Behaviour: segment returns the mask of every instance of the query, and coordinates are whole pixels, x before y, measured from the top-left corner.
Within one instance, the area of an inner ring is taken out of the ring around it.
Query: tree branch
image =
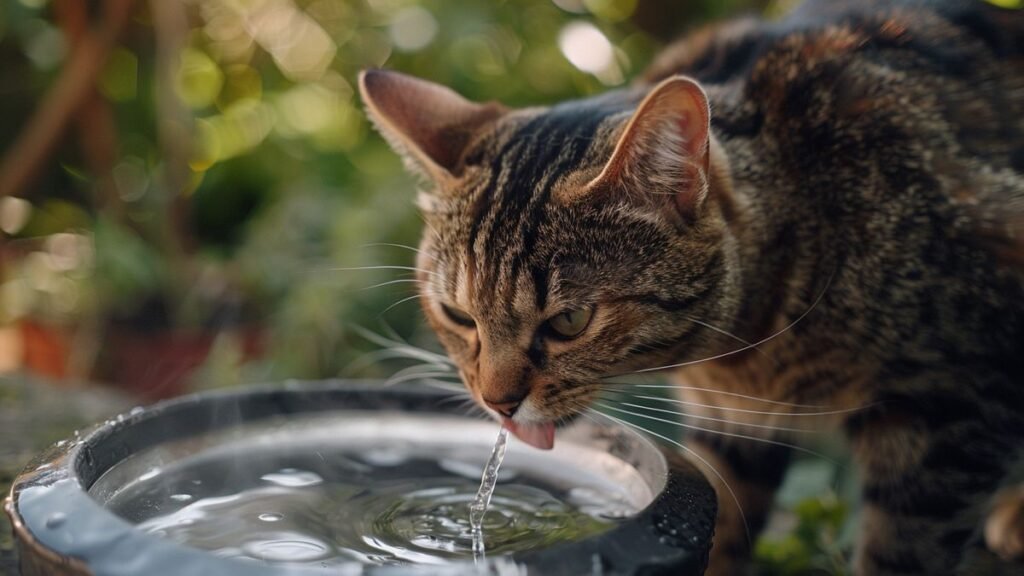
[[[117,38],[128,20],[133,0],[108,0],[103,21],[94,31],[84,34],[62,70],[60,75],[0,162],[0,197],[20,193],[31,184],[41,165],[49,156],[66,129],[71,119],[94,89],[96,80],[102,69]]]

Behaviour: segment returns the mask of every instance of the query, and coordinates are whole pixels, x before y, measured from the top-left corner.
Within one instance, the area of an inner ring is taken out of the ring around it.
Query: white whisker
[[[822,291],[811,305],[797,318],[787,326],[757,342],[731,351],[705,358],[668,365],[642,369],[628,373],[609,376],[607,378],[632,374],[639,374],[693,365],[728,357],[757,347],[775,338],[791,329],[805,318],[810,312],[814,310],[821,301],[828,290],[835,275],[835,269],[829,277],[825,286]]]
[[[430,255],[417,248],[410,246],[398,243],[377,242],[361,245],[365,248],[372,247],[393,247],[405,249],[417,253],[423,254]]]
[[[754,349],[759,353],[770,360],[777,365],[778,361],[759,348],[758,348],[757,344],[752,343],[732,333],[706,322],[697,319],[691,316],[686,316],[687,320],[726,336]]]
[[[718,430],[693,425],[654,416],[614,407],[603,403],[597,402],[595,404],[607,409],[638,417],[661,422],[680,427],[724,436],[737,438],[779,446],[813,455],[833,464],[838,465],[835,461],[815,451],[795,445],[778,441],[749,435]]]
[[[736,506],[744,527],[748,548],[752,548],[752,542],[748,524],[740,502],[736,494],[724,477],[712,464],[693,450],[679,442],[657,433],[644,428],[632,423],[598,411],[592,413],[600,415],[626,427],[635,431],[642,431],[672,444],[682,449],[702,463],[715,475],[726,489]]]
[[[604,382],[602,386],[612,385],[627,386],[634,388],[666,389],[687,390],[712,393],[775,405],[799,408],[818,409],[829,408],[823,405],[804,404],[773,400],[758,397],[739,393],[703,387],[697,387],[685,385],[667,384],[640,384],[621,382]]]
[[[846,414],[862,410],[872,406],[873,404],[852,408],[810,412],[763,411],[741,408],[727,407],[701,403],[672,398],[667,398],[655,396],[632,394],[624,392],[617,392],[617,393],[631,396],[631,397],[644,400],[650,400],[701,408],[715,409],[721,411],[770,416],[797,416],[801,417],[812,416],[819,417]]]
[[[383,282],[379,283],[359,289],[361,291],[367,291],[386,286],[398,284],[409,283],[422,283],[423,281],[418,279],[412,278],[405,278],[401,279],[397,279]]]
[[[379,315],[380,316],[385,314],[392,309],[406,302],[420,298],[420,294],[416,294],[403,298],[385,308]]]
[[[624,406],[656,412],[669,414],[686,418],[724,423],[736,426],[742,426],[781,432],[812,433],[819,433],[820,431],[811,429],[776,426],[767,424],[749,423],[726,419],[658,408],[627,402],[612,400]]]
[[[359,271],[382,270],[400,270],[418,272],[422,272],[426,274],[440,276],[437,272],[432,271],[416,267],[395,265],[380,265],[376,266],[350,267],[328,268],[324,270],[329,271]]]

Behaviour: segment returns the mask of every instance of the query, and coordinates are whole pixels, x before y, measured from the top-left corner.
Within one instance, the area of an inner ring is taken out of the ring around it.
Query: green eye
[[[456,308],[441,303],[441,307],[448,319],[454,323],[460,325],[467,327],[475,327],[476,325],[475,320],[466,312]]]
[[[561,339],[569,339],[576,338],[586,329],[589,324],[593,314],[593,308],[583,308],[585,309],[570,310],[559,314],[551,318],[547,321],[547,325],[555,336]]]

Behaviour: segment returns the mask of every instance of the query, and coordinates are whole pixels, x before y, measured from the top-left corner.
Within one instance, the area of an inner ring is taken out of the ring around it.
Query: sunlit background
[[[374,345],[352,329],[357,326],[430,345],[422,334],[411,282],[401,269],[351,270],[358,267],[410,265],[413,253],[393,244],[416,245],[420,222],[412,206],[413,186],[396,158],[370,130],[354,89],[356,73],[367,67],[390,67],[443,83],[476,100],[497,99],[513,105],[543,104],[602,91],[629,82],[669,37],[709,19],[743,10],[782,9],[757,1],[525,0],[459,2],[391,0],[225,0],[153,1],[7,0],[0,11],[0,141],[4,144],[0,178],[0,370],[30,370],[69,382],[100,381],[128,387],[154,398],[190,389],[288,377],[379,376],[391,367],[351,363]]]

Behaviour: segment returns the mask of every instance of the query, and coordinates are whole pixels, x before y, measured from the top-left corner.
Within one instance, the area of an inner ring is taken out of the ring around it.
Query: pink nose
[[[493,402],[485,398],[484,403],[489,407],[505,417],[511,418],[522,403],[522,399],[512,401],[500,402]]]

